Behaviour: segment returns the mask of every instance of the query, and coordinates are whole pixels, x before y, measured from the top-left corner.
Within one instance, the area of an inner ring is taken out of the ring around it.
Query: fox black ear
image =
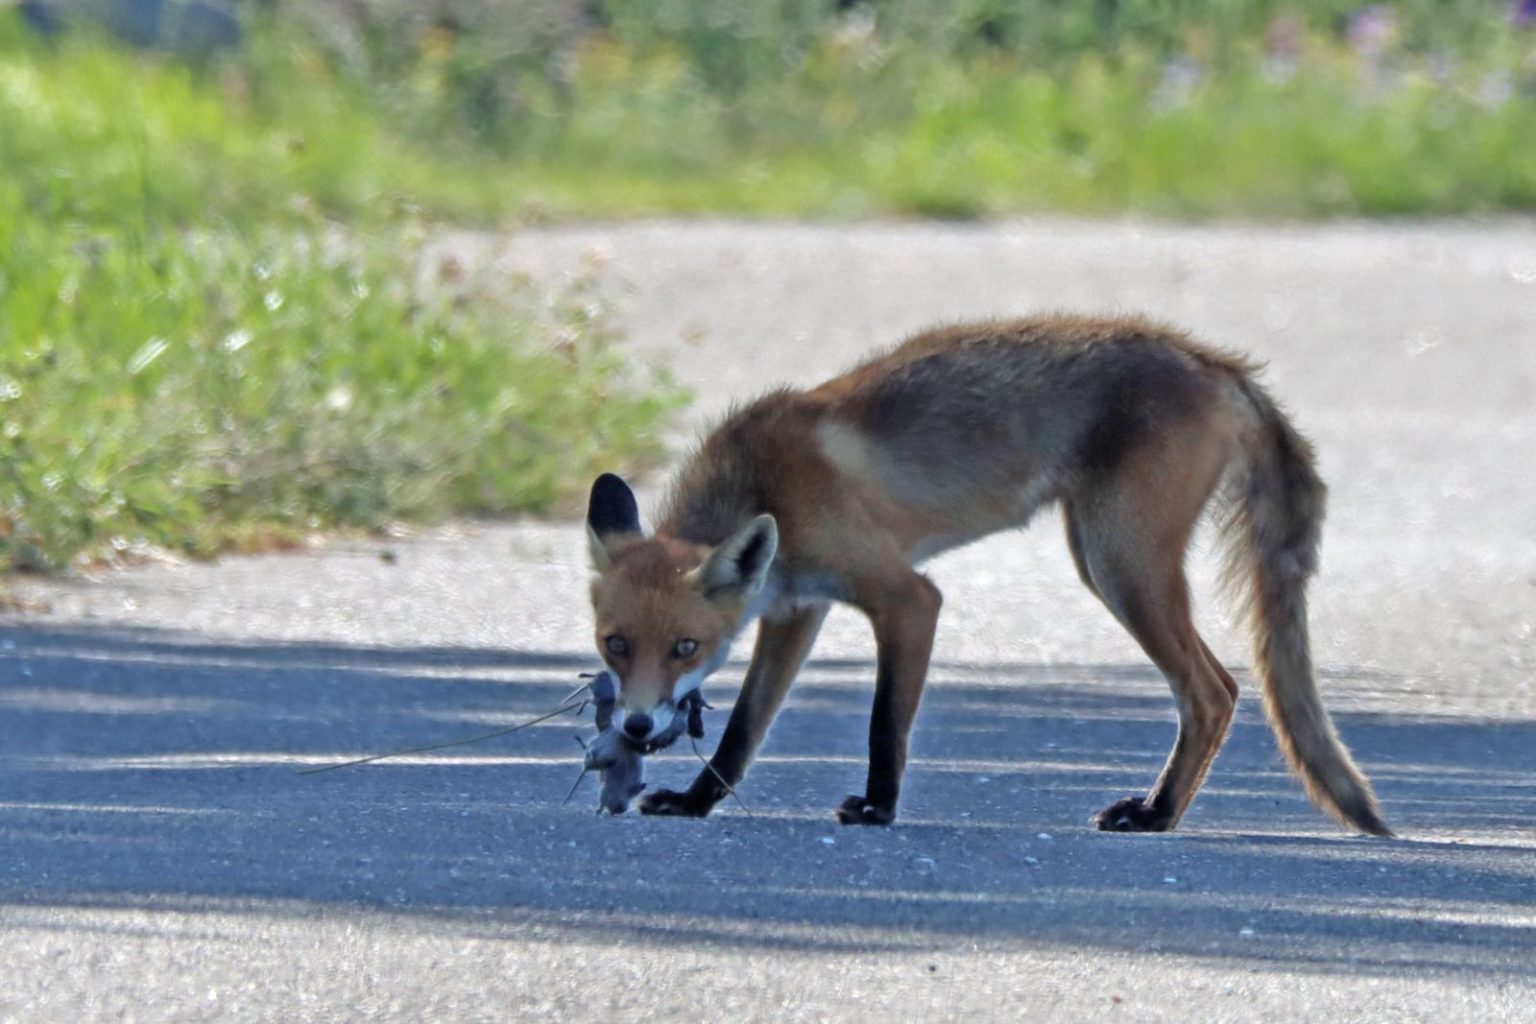
[[[594,566],[600,571],[605,571],[610,563],[606,542],[617,536],[637,535],[641,533],[638,506],[632,490],[620,477],[610,473],[604,473],[596,479],[591,489],[587,519],[590,552]]]
[[[718,547],[698,571],[699,582],[708,597],[728,594],[749,595],[763,584],[777,551],[779,533],[773,515],[764,514],[756,517]]]
[[[638,506],[632,490],[620,477],[611,473],[604,473],[597,478],[591,489],[587,519],[587,523],[594,533],[603,538],[611,534],[637,534],[641,532]]]

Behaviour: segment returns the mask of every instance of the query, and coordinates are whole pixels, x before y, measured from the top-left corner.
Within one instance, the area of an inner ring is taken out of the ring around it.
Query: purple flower
[[[1386,4],[1375,4],[1361,8],[1349,16],[1346,29],[1346,35],[1350,44],[1360,56],[1373,61],[1381,56],[1387,47],[1396,38],[1398,27],[1398,14],[1394,7]]]
[[[1444,51],[1437,51],[1428,55],[1426,65],[1431,80],[1441,87],[1449,85],[1454,81],[1458,68],[1458,63],[1451,53]]]
[[[1509,20],[1516,27],[1523,28],[1536,23],[1536,0],[1515,0],[1509,7]]]
[[[1305,27],[1301,20],[1293,15],[1283,14],[1272,19],[1265,31],[1265,54],[1261,67],[1261,72],[1266,80],[1272,83],[1279,84],[1289,81],[1295,75],[1304,46]]]
[[[1290,14],[1281,14],[1271,20],[1265,30],[1265,50],[1268,57],[1286,61],[1294,61],[1300,56],[1303,48],[1305,32],[1305,25],[1297,16]]]
[[[1495,110],[1507,104],[1514,97],[1514,83],[1508,72],[1490,72],[1482,76],[1477,93],[1477,100],[1486,109]]]
[[[1167,112],[1184,106],[1205,75],[1201,63],[1186,55],[1182,55],[1166,63],[1163,69],[1161,79],[1151,96],[1151,104],[1154,110]]]

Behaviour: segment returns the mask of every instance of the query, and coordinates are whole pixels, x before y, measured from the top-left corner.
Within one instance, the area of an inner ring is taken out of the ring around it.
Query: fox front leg
[[[877,599],[863,603],[873,625],[878,649],[876,689],[869,734],[870,759],[865,794],[848,796],[836,809],[837,820],[846,825],[886,825],[894,822],[907,753],[908,739],[925,681],[942,599],[940,592],[926,577],[914,572],[903,579],[898,586],[885,586],[876,591]]]

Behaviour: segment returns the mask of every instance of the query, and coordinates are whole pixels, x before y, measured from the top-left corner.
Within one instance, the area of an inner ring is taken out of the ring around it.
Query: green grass
[[[482,225],[544,217],[721,214],[847,218],[881,213],[965,217],[1040,211],[1194,217],[1484,213],[1536,209],[1536,32],[1476,18],[1456,36],[1468,52],[1429,46],[1447,33],[1426,15],[1403,22],[1390,45],[1363,51],[1334,32],[1298,27],[1284,48],[1245,28],[1273,4],[1230,4],[1231,31],[1157,22],[1147,5],[1123,3],[1119,31],[1050,18],[1009,46],[965,43],[947,20],[937,46],[911,37],[923,23],[914,13],[886,32],[854,33],[825,17],[705,30],[663,3],[643,17],[623,3],[608,27],[568,40],[562,60],[487,56],[483,39],[439,32],[398,40],[370,67],[348,65],[282,26],[259,29],[249,50],[203,71],[78,40],[48,50],[0,27],[0,160],[32,209],[60,218],[107,224],[134,210],[153,223],[197,226],[213,216],[256,222],[306,210],[356,223],[386,222],[402,213]],[[970,5],[1006,25],[1028,2]],[[787,41],[766,52],[759,32],[784,31]]]
[[[422,223],[406,196],[427,195],[435,213],[458,209],[431,186],[445,160],[396,138],[386,120],[315,60],[282,70],[282,114],[263,113],[246,75],[227,68],[203,72],[89,41],[45,48],[0,16],[0,413],[0,569],[45,569],[163,549],[205,555],[334,528],[372,528],[457,514],[503,515],[561,508],[601,469],[651,466],[662,456],[661,434],[685,396],[663,376],[626,365],[590,274],[552,297],[507,276],[427,266]],[[452,186],[476,194],[468,175]]]
[[[285,231],[255,235],[73,231],[28,213],[15,188],[0,184],[0,568],[50,568],[159,548],[201,555],[336,527],[371,528],[402,520],[547,511],[574,495],[599,469],[652,464],[662,452],[657,430],[681,399],[675,388],[625,369],[590,282],[548,301],[517,281],[467,275],[451,262],[434,285],[412,287],[422,256],[407,234],[338,237]]]
[[[559,139],[535,155],[510,158],[507,184],[517,203],[550,213],[614,215],[679,212],[833,216],[884,214],[966,217],[1041,211],[1107,214],[1137,212],[1176,217],[1443,214],[1536,208],[1536,101],[1521,96],[1494,105],[1478,98],[1484,83],[1506,80],[1499,71],[1464,67],[1447,80],[1434,79],[1425,66],[1408,62],[1374,85],[1351,54],[1321,46],[1283,79],[1253,63],[1181,84],[1152,56],[1127,50],[1113,60],[1089,55],[1047,72],[990,59],[951,67],[922,55],[886,57],[892,66],[867,70],[833,52],[810,58],[798,81],[740,103],[761,113],[714,111],[685,78],[625,90],[622,81],[648,82],[649,64],[610,71],[599,54],[583,72]],[[739,116],[758,126],[745,140],[733,140],[730,121]]]
[[[307,218],[319,211],[355,222],[388,223],[424,200],[434,213],[452,217],[480,214],[496,205],[492,186],[473,167],[399,138],[384,114],[316,58],[279,49],[284,59],[197,71],[165,58],[135,53],[87,39],[67,39],[50,48],[29,37],[5,12],[0,13],[0,166],[30,212],[64,222],[116,227],[126,224],[191,227],[226,220],[246,225]]]

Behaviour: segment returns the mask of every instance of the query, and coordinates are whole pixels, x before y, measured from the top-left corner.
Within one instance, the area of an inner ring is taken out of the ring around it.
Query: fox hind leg
[[[1213,451],[1209,466],[1188,458],[1185,449],[1173,474],[1167,461],[1129,468],[1083,490],[1066,508],[1069,546],[1081,577],[1149,656],[1171,685],[1178,704],[1179,731],[1166,765],[1146,796],[1120,799],[1094,818],[1101,831],[1167,831],[1177,824],[1200,786],[1227,733],[1235,705],[1237,685],[1216,660],[1193,626],[1183,562],[1185,548],[1201,509],[1220,475],[1220,460]]]

